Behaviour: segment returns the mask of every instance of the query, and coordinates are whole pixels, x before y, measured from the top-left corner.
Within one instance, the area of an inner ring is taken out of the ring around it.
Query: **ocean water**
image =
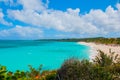
[[[69,58],[74,57],[81,59],[89,59],[89,52],[90,48],[88,46],[77,44],[79,43],[73,42],[65,42],[49,41],[21,41],[16,40],[12,41],[0,41],[0,64],[6,66],[7,66],[7,70],[12,71],[21,70],[25,70],[25,71],[29,69],[28,66],[29,65],[31,65],[36,68],[41,64],[43,65],[43,70],[51,70],[60,68],[61,65],[64,61],[65,60]]]

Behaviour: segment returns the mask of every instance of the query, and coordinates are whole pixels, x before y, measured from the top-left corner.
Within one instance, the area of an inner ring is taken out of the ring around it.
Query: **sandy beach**
[[[120,46],[116,46],[108,45],[101,44],[97,44],[90,42],[91,43],[83,42],[79,42],[77,43],[84,45],[92,47],[91,48],[90,54],[91,52],[90,58],[92,58],[93,59],[97,54],[98,53],[97,50],[100,50],[104,52],[109,55],[109,51],[111,50],[111,52],[115,52],[116,54],[120,54]]]

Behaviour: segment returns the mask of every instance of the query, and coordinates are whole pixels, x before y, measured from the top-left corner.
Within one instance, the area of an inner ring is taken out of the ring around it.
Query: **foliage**
[[[74,42],[84,41],[85,42],[93,42],[99,44],[100,42],[100,44],[113,45],[120,45],[120,38],[107,38],[101,37],[98,37],[94,38],[78,38],[64,39],[52,39],[56,41],[61,41]]]
[[[63,64],[62,66],[58,71],[56,80],[58,79],[59,80],[87,80],[91,78],[90,74],[94,71],[90,69],[92,68],[90,67],[93,67],[93,64],[87,60],[78,61],[80,60],[73,58],[66,60]]]
[[[42,71],[42,65],[39,66],[38,69],[33,68],[30,64],[29,67],[29,71],[26,72],[22,71],[16,70],[16,72],[14,72],[14,73],[10,71],[8,73],[5,66],[0,66],[0,80],[51,80],[55,79],[56,75],[56,71],[55,70],[51,71]]]
[[[114,52],[109,53],[112,55],[108,55],[103,52],[99,50],[99,55],[97,56],[96,57],[93,61],[94,62],[87,61],[89,60],[84,60],[80,61],[77,59],[72,59],[74,58],[65,61],[61,67],[58,71],[57,73],[57,77],[56,80],[120,80],[120,64],[119,57],[118,55],[113,53]]]
[[[7,71],[5,66],[1,66],[0,64],[0,79],[3,80],[5,77],[5,75]]]

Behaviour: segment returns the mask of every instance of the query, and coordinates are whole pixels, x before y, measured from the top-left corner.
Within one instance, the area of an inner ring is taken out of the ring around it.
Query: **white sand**
[[[78,43],[83,45],[90,46],[91,47],[91,51],[90,54],[91,52],[90,59],[93,59],[97,54],[98,53],[97,50],[100,50],[104,52],[109,55],[109,51],[111,50],[111,52],[115,52],[116,54],[120,54],[120,46],[114,46],[110,45],[98,44],[92,43],[82,42],[78,42]]]

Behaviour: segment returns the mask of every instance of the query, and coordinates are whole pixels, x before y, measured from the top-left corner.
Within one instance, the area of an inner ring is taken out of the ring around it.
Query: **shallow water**
[[[86,46],[78,44],[74,42],[64,42],[48,41],[19,41],[15,40],[17,41],[0,41],[0,64],[1,64],[8,67],[6,68],[11,71],[15,71],[19,69],[20,70],[28,70],[28,65],[34,65],[32,66],[37,68],[41,63],[43,65],[43,69],[51,70],[52,69],[56,69],[60,68],[61,64],[65,61],[64,60],[69,58],[74,57],[81,59],[89,59],[89,50],[90,48]]]

